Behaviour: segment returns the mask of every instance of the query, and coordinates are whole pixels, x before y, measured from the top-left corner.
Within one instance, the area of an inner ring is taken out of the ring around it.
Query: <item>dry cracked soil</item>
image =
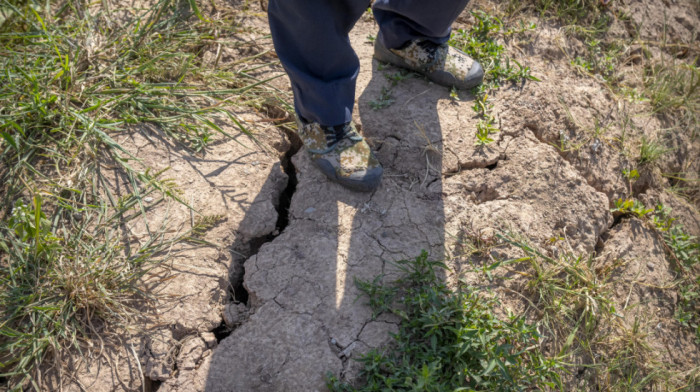
[[[529,66],[541,81],[503,87],[491,97],[501,130],[490,144],[478,148],[474,142],[478,118],[472,108],[475,99],[464,91],[454,100],[448,90],[413,74],[393,87],[394,103],[376,111],[371,105],[391,83],[386,76],[399,70],[373,61],[370,37],[378,31],[371,17],[365,15],[350,34],[361,63],[354,116],[386,170],[380,189],[368,194],[350,192],[329,181],[313,168],[295,136],[275,125],[278,114],[257,110],[237,111],[254,129],[257,142],[243,135],[214,142],[204,154],[193,156],[146,126],[113,137],[155,169],[166,169],[183,191],[182,198],[199,211],[217,217],[217,223],[205,236],[214,246],[177,244],[167,262],[145,275],[143,283],[155,301],[143,309],[143,321],[117,343],[106,344],[100,355],[76,361],[77,380],[53,379],[53,388],[69,391],[323,391],[327,372],[349,380],[358,370],[353,359],[369,349],[386,345],[399,320],[385,314],[374,320],[353,279],[371,279],[377,275],[397,276],[392,261],[414,258],[425,249],[433,259],[447,259],[456,276],[474,261],[460,252],[470,233],[518,232],[552,255],[565,251],[594,255],[601,265],[623,259],[626,266],[617,272],[616,299],[622,317],[645,313],[649,343],[663,353],[663,361],[687,370],[700,363],[698,345],[672,318],[677,296],[668,288],[675,278],[660,239],[637,218],[614,218],[610,210],[618,198],[637,197],[649,205],[663,201],[692,235],[700,234],[698,207],[665,190],[664,178],[651,174],[632,189],[622,172],[630,162],[611,142],[623,132],[633,141],[644,135],[655,138],[668,124],[649,113],[645,102],[631,103],[614,95],[598,79],[576,72],[569,59],[583,45],[553,22],[541,21],[526,41],[510,41],[508,55]],[[179,203],[163,201],[148,213],[151,227],[166,226],[174,233],[190,226],[195,217]],[[693,41],[698,19],[695,5],[679,0],[668,7],[670,33]],[[527,305],[512,291],[519,291],[517,278],[502,284],[487,281],[483,275],[466,272],[463,277],[474,285],[491,289],[507,307],[522,312]],[[697,173],[700,147],[697,139],[675,141],[683,148],[660,164]],[[643,35],[656,36],[660,17],[649,12],[667,7],[663,1],[620,2],[635,18],[650,20]],[[271,48],[264,12],[252,3],[243,23],[251,25],[249,38],[258,40],[261,52]],[[476,2],[459,18],[456,27],[472,24],[468,10],[494,6],[488,2]],[[143,221],[124,228],[135,239],[146,235]],[[222,65],[243,55],[223,47]],[[290,91],[285,75],[270,83],[284,92]],[[112,186],[119,191],[129,185],[114,172]],[[284,73],[278,64],[259,71],[269,76]],[[611,126],[602,136],[592,131],[601,121]],[[577,141],[577,149],[559,148],[562,140]],[[493,257],[507,257],[518,252],[506,247]],[[615,124],[630,123],[628,131]],[[235,133],[230,123],[221,126]]]

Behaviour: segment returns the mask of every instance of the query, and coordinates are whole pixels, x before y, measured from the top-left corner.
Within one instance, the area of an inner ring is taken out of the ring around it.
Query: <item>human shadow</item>
[[[312,165],[303,149],[292,158],[298,183],[289,208],[289,224],[279,236],[261,246],[257,253],[246,261],[243,284],[248,294],[249,318],[222,340],[207,361],[206,391],[269,391],[324,390],[326,374],[351,379],[356,373],[358,356],[389,341],[389,333],[397,330],[398,320],[389,315],[374,315],[355,283],[355,279],[372,280],[379,275],[387,283],[400,274],[393,262],[417,257],[425,249],[430,258],[440,260],[445,257],[445,214],[442,188],[444,136],[438,107],[452,104],[449,89],[432,84],[422,77],[372,60],[370,44],[355,48],[362,61],[357,90],[362,91],[355,109],[355,119],[376,153],[385,170],[381,186],[372,193],[351,192],[328,180]],[[391,105],[380,109],[376,103],[388,89],[393,97]],[[458,132],[459,124],[451,123],[451,131]],[[395,76],[398,72],[402,80],[394,84]]]

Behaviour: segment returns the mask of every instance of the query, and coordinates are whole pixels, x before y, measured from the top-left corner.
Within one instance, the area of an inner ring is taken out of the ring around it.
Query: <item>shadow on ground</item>
[[[354,283],[354,279],[371,279],[383,273],[386,279],[395,279],[397,271],[390,261],[416,257],[423,249],[428,250],[432,258],[442,258],[444,254],[444,212],[442,196],[442,133],[436,102],[449,98],[449,91],[412,74],[393,88],[385,75],[400,71],[392,66],[378,71],[379,64],[371,59],[370,47],[363,44],[358,50],[363,62],[363,71],[358,79],[358,90],[362,91],[356,112],[364,134],[371,142],[385,168],[385,176],[379,190],[369,194],[351,192],[327,180],[312,166],[303,149],[292,158],[298,183],[289,208],[289,224],[280,235],[262,246],[256,254],[245,262],[245,277],[243,283],[249,295],[248,302],[251,312],[249,319],[222,341],[212,356],[206,386],[206,391],[324,390],[324,375],[330,373],[340,377],[352,377],[358,366],[353,359],[369,349],[386,343],[390,332],[396,330],[396,320],[386,315],[372,320],[372,314]],[[370,103],[380,97],[384,88],[391,88],[396,97],[393,105],[379,110],[372,109]]]

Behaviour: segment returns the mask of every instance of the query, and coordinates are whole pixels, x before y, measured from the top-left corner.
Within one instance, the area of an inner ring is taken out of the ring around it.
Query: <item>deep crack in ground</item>
[[[235,258],[231,267],[229,303],[241,303],[248,305],[249,294],[244,285],[245,269],[244,263],[248,259],[256,255],[263,245],[272,241],[284,231],[289,223],[289,208],[298,183],[296,172],[292,159],[302,146],[302,142],[294,132],[285,128],[280,128],[285,134],[289,142],[289,147],[280,158],[280,165],[288,178],[286,187],[281,192],[276,203],[277,219],[274,230],[270,233],[252,239],[243,246],[249,250],[246,258]],[[219,342],[231,334],[235,327],[228,326],[223,318],[220,325],[211,331]]]

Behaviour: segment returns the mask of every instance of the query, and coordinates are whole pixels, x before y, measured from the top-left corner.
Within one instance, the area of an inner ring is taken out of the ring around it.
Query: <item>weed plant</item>
[[[395,98],[393,95],[393,90],[398,84],[406,79],[413,77],[413,74],[405,70],[399,70],[396,72],[383,74],[389,83],[389,86],[382,87],[381,94],[377,99],[369,102],[370,107],[374,110],[379,110],[391,106],[395,102]],[[383,71],[383,65],[378,69]]]
[[[688,143],[697,143],[700,137],[700,119],[698,115],[700,111],[700,70],[696,65],[679,62],[674,63],[666,61],[650,64],[645,68],[643,79],[644,83],[643,92],[650,102],[653,112],[668,123],[670,128],[668,132],[673,132],[686,136],[678,139]],[[674,189],[697,204],[700,196],[700,180],[697,173],[686,169],[676,173],[663,174],[675,181]],[[652,162],[670,149],[660,144],[643,139],[640,154],[640,162]]]
[[[608,83],[613,84],[617,83],[617,73],[620,54],[622,49],[614,44],[605,44],[599,39],[591,37],[587,37],[585,43],[587,50],[584,56],[577,56],[570,62],[575,66],[587,73],[593,75],[600,75],[600,78]]]
[[[648,165],[652,164],[657,161],[665,154],[670,151],[668,149],[659,143],[644,136],[642,136],[639,157],[637,161],[641,165]]]
[[[700,239],[687,233],[683,226],[675,223],[675,219],[670,216],[670,209],[659,204],[651,215],[646,216],[648,221],[663,238],[667,253],[672,260],[679,276],[678,283],[678,304],[676,308],[675,317],[682,325],[694,331],[696,338],[696,343],[700,345]]]
[[[484,70],[484,83],[478,88],[477,95],[483,95],[507,82],[520,82],[526,80],[538,80],[530,74],[530,69],[505,55],[505,49],[498,39],[517,33],[534,30],[535,25],[523,26],[520,30],[507,29],[499,17],[487,14],[482,11],[472,11],[471,13],[476,23],[468,30],[458,29],[451,36],[449,44],[463,51],[473,58],[480,62]]]
[[[498,130],[495,117],[491,112],[491,106],[488,102],[488,94],[505,83],[517,83],[529,80],[539,80],[531,74],[529,67],[522,65],[517,61],[506,56],[504,46],[498,41],[508,35],[519,34],[535,29],[535,25],[522,26],[518,29],[506,29],[500,18],[485,13],[481,11],[472,11],[471,13],[476,23],[468,30],[458,29],[452,33],[449,44],[454,47],[463,51],[476,60],[480,62],[484,70],[484,81],[479,87],[475,88],[475,103],[473,108],[482,118],[477,136],[476,144],[482,146],[494,141],[488,136]]]
[[[698,279],[698,268],[700,264],[700,240],[686,232],[682,225],[675,223],[675,219],[670,216],[670,209],[660,204],[654,208],[647,208],[639,201],[632,199],[619,199],[612,210],[613,214],[619,216],[634,216],[645,222],[647,226],[658,234],[665,244],[666,252],[675,268],[678,278],[677,282],[679,303],[676,309],[675,318],[683,325],[694,331],[698,343],[700,344],[700,279]]]
[[[512,16],[528,11],[538,13],[541,17],[556,21],[564,26],[564,31],[584,42],[586,51],[570,59],[571,64],[585,74],[596,77],[606,83],[615,85],[618,81],[618,69],[621,55],[624,50],[624,45],[606,39],[606,35],[615,17],[621,19],[627,18],[624,14],[618,13],[613,17],[613,11],[608,10],[611,1],[585,0],[537,0],[527,1],[511,0],[505,10],[508,16]]]
[[[446,268],[443,263],[429,261],[425,252],[414,260],[402,261],[397,264],[403,276],[392,284],[384,285],[379,277],[373,281],[357,281],[358,287],[366,294],[375,313],[390,312],[400,317],[401,325],[398,333],[392,336],[393,342],[386,351],[373,350],[359,358],[363,368],[360,374],[360,382],[355,385],[341,382],[333,376],[328,376],[328,387],[333,391],[449,391],[493,390],[506,391],[537,390],[560,387],[556,361],[545,359],[539,348],[539,335],[534,326],[528,324],[521,318],[511,315],[504,321],[493,315],[493,307],[498,303],[462,283],[455,289],[448,288],[438,275]]]
[[[41,369],[65,370],[60,362],[65,354],[86,348],[96,325],[124,326],[133,317],[133,306],[145,298],[136,282],[148,269],[167,256],[163,252],[179,241],[195,241],[211,220],[202,215],[191,230],[165,236],[165,227],[151,227],[144,213],[168,198],[182,203],[176,184],[163,174],[144,167],[143,163],[115,140],[114,133],[147,126],[193,153],[201,152],[216,135],[231,136],[218,123],[234,124],[238,132],[253,135],[231,108],[234,100],[240,105],[259,107],[274,100],[287,111],[277,93],[251,74],[251,68],[241,72],[200,63],[203,50],[223,44],[241,45],[232,39],[240,30],[231,14],[215,21],[205,21],[195,4],[162,0],[130,17],[117,17],[106,4],[69,1],[55,8],[47,3],[0,0],[0,200],[0,312],[0,378],[8,381],[10,389],[42,389]],[[120,228],[131,219],[143,219],[149,235],[136,245],[123,242],[126,237]],[[102,170],[106,167],[116,170],[128,183],[126,194],[114,195]]]
[[[604,7],[607,2],[601,2],[597,0],[534,0],[530,1],[510,0],[508,4],[507,10],[509,14],[523,11],[527,9],[532,9],[541,15],[545,16],[554,17],[566,25],[595,25],[596,20],[600,18],[600,15]]]
[[[515,261],[519,263],[526,262],[531,267],[522,274],[527,278],[526,291],[532,299],[532,306],[537,310],[539,321],[549,338],[550,351],[559,355],[566,355],[576,339],[591,339],[599,323],[603,323],[617,312],[611,300],[610,276],[616,265],[601,269],[595,268],[593,256],[576,255],[567,252],[556,258],[548,256],[528,244],[525,240],[511,235],[507,236],[499,235],[500,239],[523,250],[526,256]]]
[[[697,140],[700,128],[697,114],[700,110],[700,72],[697,67],[697,55],[684,43],[666,41],[666,26],[662,38],[656,41],[640,40],[639,27],[624,11],[624,5],[608,1],[586,0],[535,0],[527,1],[511,0],[506,9],[506,17],[513,17],[525,11],[533,11],[545,18],[561,23],[564,31],[584,44],[585,50],[569,57],[571,64],[580,72],[602,82],[611,92],[637,103],[650,102],[650,110],[668,124],[669,131],[688,135],[692,144]],[[695,173],[666,173],[675,179],[677,190],[696,202],[700,192],[700,183]],[[664,145],[642,140],[642,150],[638,160],[641,165],[652,163],[669,150]],[[610,36],[607,32],[615,19],[624,23],[629,33],[624,39],[618,35]],[[650,47],[656,47],[663,54],[654,59]],[[628,85],[632,80],[638,80],[643,83]],[[620,149],[625,150],[627,146],[622,145]]]
[[[533,11],[543,17],[556,20],[571,31],[588,37],[598,36],[608,30],[611,19],[606,9],[610,2],[608,1],[590,0],[531,0],[527,1],[517,0],[509,0],[506,9],[506,15],[510,17],[528,11]]]
[[[625,265],[620,260],[600,265],[592,255],[585,256],[564,252],[556,257],[551,257],[531,245],[520,236],[508,234],[497,236],[504,243],[522,249],[524,257],[495,263],[501,266],[526,264],[529,268],[520,267],[510,271],[526,278],[523,298],[532,306],[527,311],[537,319],[538,330],[542,332],[543,350],[547,356],[561,365],[563,369],[578,369],[578,376],[585,376],[586,384],[599,390],[622,391],[666,390],[686,390],[693,387],[697,374],[676,372],[655,360],[654,349],[646,342],[648,328],[638,316],[628,325],[621,322],[621,316],[613,303],[614,272]],[[680,309],[685,310],[680,319],[677,310],[676,317],[681,324],[697,322],[697,301],[698,288],[697,283],[690,283],[688,277],[697,278],[686,267],[689,263],[687,255],[697,258],[697,240],[692,251],[685,250],[678,280]],[[650,217],[660,214],[637,203],[623,203],[631,215],[645,217],[642,221],[656,225]],[[674,226],[665,218],[659,218],[658,223],[660,229]],[[670,257],[683,252],[679,246],[669,246]],[[659,232],[666,244],[670,244],[669,236]],[[693,248],[686,237],[684,246]]]
[[[648,66],[645,73],[644,82],[645,91],[655,112],[670,117],[675,117],[679,130],[685,130],[692,140],[696,140],[700,133],[700,120],[697,115],[700,111],[700,70],[695,65],[682,63],[676,64],[660,63]]]
[[[484,146],[494,141],[489,135],[493,133],[498,132],[497,128],[487,121],[483,120],[479,120],[477,124],[476,140],[475,145],[480,146]]]
[[[395,102],[395,98],[392,93],[392,87],[383,87],[381,91],[381,95],[375,100],[369,102],[370,107],[374,110],[379,110],[391,106]]]

